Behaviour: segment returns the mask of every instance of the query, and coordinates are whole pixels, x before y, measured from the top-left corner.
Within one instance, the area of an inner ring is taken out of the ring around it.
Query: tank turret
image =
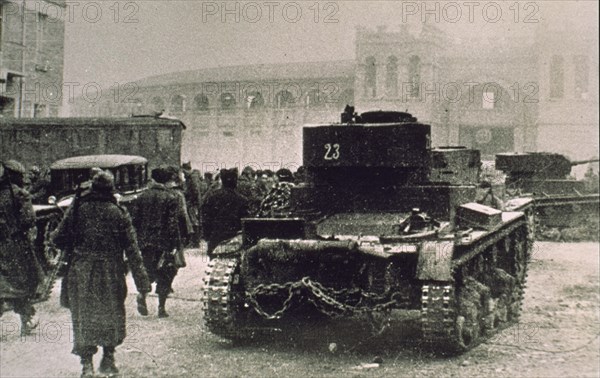
[[[539,153],[520,153],[516,154],[510,153],[496,155],[496,169],[503,171],[508,174],[511,181],[522,179],[531,179],[535,180],[552,179],[565,179],[570,173],[573,166],[589,163],[598,162],[600,159],[593,159],[578,161],[571,161],[563,155],[552,153],[541,152]]]
[[[431,126],[417,121],[409,112],[375,111],[357,114],[351,109],[342,114],[342,123],[336,124],[312,125],[303,129],[303,163],[307,173],[307,185],[295,189],[296,210],[326,209],[333,211],[376,211],[393,208],[399,211],[407,211],[416,206],[438,217],[450,218],[452,210],[457,204],[474,200],[481,162],[479,151],[460,147],[431,148]]]
[[[536,194],[565,194],[585,191],[585,186],[582,181],[568,180],[567,178],[570,174],[573,166],[589,163],[598,162],[600,159],[593,159],[578,161],[571,161],[563,155],[552,153],[541,152],[539,153],[509,153],[496,155],[496,169],[502,171],[507,174],[506,183],[507,187]]]

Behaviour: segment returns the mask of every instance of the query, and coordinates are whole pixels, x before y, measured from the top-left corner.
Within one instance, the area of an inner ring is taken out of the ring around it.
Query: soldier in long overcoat
[[[12,303],[13,310],[21,316],[21,333],[24,335],[28,334],[37,326],[37,322],[34,318],[35,310],[31,302],[35,295],[38,286],[44,278],[42,269],[33,250],[31,240],[35,232],[35,216],[30,195],[22,188],[25,169],[18,161],[10,160],[0,166],[0,312],[1,314],[3,301]]]
[[[190,237],[189,243],[192,248],[198,248],[200,245],[200,224],[199,215],[201,199],[201,176],[199,171],[192,168],[190,162],[182,164],[182,172],[185,180],[184,183],[184,195],[189,219],[192,226],[193,232]]]
[[[114,358],[115,347],[121,344],[126,336],[125,305],[127,290],[125,278],[127,270],[124,258],[125,254],[137,288],[140,293],[146,293],[151,289],[143,264],[135,233],[127,210],[118,205],[114,196],[114,179],[109,172],[100,172],[93,177],[90,191],[78,199],[78,202],[71,206],[54,234],[54,243],[59,249],[71,251],[70,265],[66,279],[68,280],[68,299],[72,317],[74,342],[73,353],[80,356],[83,369],[82,376],[94,376],[92,358],[99,346],[103,346],[104,352],[99,371],[104,374],[118,374]]]
[[[183,253],[186,229],[182,225],[181,219],[185,219],[185,208],[179,194],[172,189],[168,188],[166,184],[171,180],[171,174],[165,169],[160,167],[153,170],[151,176],[153,180],[146,191],[140,194],[131,209],[133,224],[136,231],[146,270],[151,282],[157,282],[156,291],[159,298],[158,317],[167,317],[166,307],[166,300],[171,290],[171,286],[179,268],[183,261],[176,261],[176,252]],[[138,305],[138,312],[142,315],[148,315],[145,294],[140,294],[137,299]]]

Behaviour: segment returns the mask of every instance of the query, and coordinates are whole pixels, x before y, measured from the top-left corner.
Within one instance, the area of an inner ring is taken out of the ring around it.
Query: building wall
[[[510,151],[550,151],[562,153],[573,159],[586,159],[598,155],[598,53],[597,36],[568,33],[566,26],[561,30],[539,28],[529,39],[514,40],[499,38],[491,43],[476,45],[450,44],[441,31],[425,24],[422,31],[409,33],[407,29],[402,27],[396,31],[358,29],[356,43],[356,93],[359,108],[379,108],[408,110],[421,120],[432,125],[432,140],[434,145],[458,144],[480,149],[484,158],[492,160],[494,153]],[[420,57],[419,79],[421,83],[420,93],[413,97],[405,85],[413,80],[407,58],[415,55]],[[376,84],[369,88],[368,65],[376,60]],[[402,89],[395,95],[386,90],[391,77],[395,76]],[[385,74],[391,69],[386,63],[391,55],[398,57],[398,66],[394,75]],[[555,55],[562,57],[563,64],[559,74],[550,66]],[[560,96],[550,94],[556,89],[557,82],[562,82],[563,91]]]
[[[339,77],[329,77],[316,70],[312,77],[299,80],[291,77],[279,81],[263,76],[259,82],[191,82],[187,84],[143,86],[125,104],[112,101],[97,103],[78,103],[76,115],[124,115],[164,110],[180,118],[188,125],[184,146],[184,160],[190,160],[198,166],[213,164],[215,168],[259,162],[265,166],[267,162],[300,163],[301,126],[306,123],[337,121],[345,104],[354,104],[358,112],[379,109],[409,111],[421,121],[432,125],[432,142],[434,146],[459,145],[480,149],[484,159],[493,160],[495,153],[513,151],[546,151],[562,153],[573,159],[587,159],[598,154],[598,49],[596,37],[584,37],[570,33],[543,29],[523,40],[500,38],[475,45],[472,41],[463,45],[451,42],[446,34],[434,26],[425,24],[418,32],[404,27],[394,30],[383,27],[375,29],[358,28],[356,32],[354,70]],[[277,90],[263,91],[264,105],[253,108],[247,100],[248,93],[239,89],[257,84],[259,88],[284,86],[291,81],[299,85],[294,103],[282,104]],[[309,95],[316,83],[335,83],[335,96],[321,95],[327,99],[324,104],[315,104]],[[551,63],[558,51],[564,61],[558,75]],[[228,93],[236,104],[230,109],[224,109],[221,96]],[[207,94],[208,106],[199,106],[196,97],[201,94]],[[562,82],[562,95],[555,96],[557,82]]]
[[[360,108],[382,108],[400,110],[407,110],[424,122],[432,124],[432,141],[434,145],[464,145],[480,149],[485,158],[490,158],[496,153],[508,150],[531,150],[535,144],[535,116],[538,105],[523,101],[524,87],[528,81],[536,81],[536,64],[526,50],[516,51],[499,46],[489,47],[452,45],[443,32],[433,26],[424,24],[420,31],[410,31],[405,26],[396,31],[358,29],[356,42],[357,78],[357,91]],[[369,63],[377,60],[376,75],[376,95],[369,88]],[[389,65],[390,57],[399,58],[395,73],[389,74],[395,65]],[[416,59],[419,64],[415,66],[411,59]],[[398,89],[394,91],[389,90],[390,85]]]
[[[182,155],[183,161],[191,161],[193,166],[205,172],[235,166],[241,169],[248,164],[258,169],[297,168],[301,163],[302,126],[307,123],[338,122],[345,105],[353,102],[353,77],[318,77],[318,71],[313,78],[293,79],[278,81],[266,78],[262,81],[246,82],[203,82],[138,88],[134,95],[115,103],[114,93],[106,96],[99,102],[87,102],[82,98],[77,99],[74,110],[75,114],[86,116],[127,116],[133,114],[150,114],[163,111],[180,119],[188,126],[184,136]],[[262,101],[256,101],[259,92]]]
[[[593,35],[567,33],[559,29],[553,31],[545,30],[539,34],[537,43],[541,52],[539,57],[540,65],[540,112],[537,121],[537,150],[550,151],[566,154],[573,159],[580,160],[598,156],[599,124],[599,81],[598,42]],[[563,60],[562,76],[553,65],[553,60],[558,58]],[[562,86],[562,93],[552,93],[556,86]],[[587,68],[582,67],[581,60],[585,61]]]
[[[0,114],[5,117],[33,117],[58,116],[62,101],[64,56],[64,19],[61,15],[65,8],[64,0],[45,0],[33,2],[2,0],[0,4],[2,11],[0,41]]]

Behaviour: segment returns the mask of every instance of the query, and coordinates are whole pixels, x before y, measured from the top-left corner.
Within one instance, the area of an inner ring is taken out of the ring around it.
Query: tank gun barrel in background
[[[570,162],[571,166],[575,166],[584,164],[600,162],[600,159],[598,158],[593,158],[595,159],[582,160],[576,161],[572,161]]]

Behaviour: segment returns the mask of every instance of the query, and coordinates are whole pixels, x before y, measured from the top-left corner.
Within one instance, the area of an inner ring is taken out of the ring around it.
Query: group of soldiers
[[[192,170],[190,164],[186,162],[183,166],[185,181],[183,185],[189,217],[194,229],[194,235],[191,239],[191,246],[197,247],[201,238],[207,241],[207,253],[210,257],[218,244],[235,236],[241,230],[241,218],[248,217],[274,217],[285,216],[290,210],[290,200],[292,187],[304,180],[302,168],[293,174],[289,169],[283,168],[275,172],[268,170],[255,171],[252,167],[246,166],[239,175],[237,168],[220,170],[214,178],[209,172],[202,180],[198,171]]]
[[[158,300],[158,317],[167,317],[166,302],[178,269],[186,265],[183,251],[186,246],[198,246],[202,238],[206,240],[210,258],[218,244],[235,236],[241,229],[241,219],[245,217],[269,217],[283,215],[288,211],[291,189],[300,178],[286,169],[256,172],[247,166],[239,176],[237,169],[222,169],[214,178],[208,173],[203,178],[187,163],[180,168],[162,166],[152,170],[148,188],[126,207],[119,203],[112,174],[97,168],[91,170],[89,180],[79,184],[71,204],[48,242],[64,253],[65,268],[61,289],[61,304],[71,310],[74,346],[72,352],[80,357],[83,378],[95,375],[92,359],[99,346],[103,347],[103,355],[98,372],[108,376],[118,374],[114,353],[125,337],[125,302],[127,291],[125,276],[131,270],[138,291],[137,310],[143,316],[148,316],[147,297],[155,281]],[[0,310],[7,302],[21,318],[22,335],[30,334],[37,326],[33,304],[45,273],[32,245],[36,235],[35,216],[30,195],[26,189],[27,173],[19,162],[12,160],[1,164],[0,172]]]

